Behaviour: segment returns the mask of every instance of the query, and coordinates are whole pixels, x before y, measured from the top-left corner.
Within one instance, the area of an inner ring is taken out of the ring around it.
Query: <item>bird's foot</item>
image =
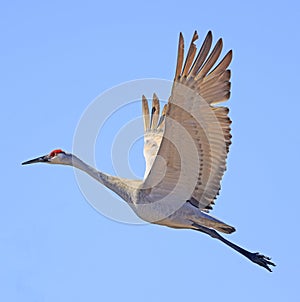
[[[269,271],[272,272],[271,268],[268,266],[276,266],[273,262],[269,261],[272,259],[271,258],[258,253],[258,252],[254,253],[250,253],[249,258],[251,261],[265,268]]]

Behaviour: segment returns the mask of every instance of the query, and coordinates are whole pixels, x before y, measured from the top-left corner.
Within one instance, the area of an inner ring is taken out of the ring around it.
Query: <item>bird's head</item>
[[[68,165],[72,165],[72,161],[73,157],[72,154],[66,152],[60,149],[56,149],[52,151],[49,154],[42,156],[23,162],[22,165],[24,165],[36,163],[40,163],[57,164]]]

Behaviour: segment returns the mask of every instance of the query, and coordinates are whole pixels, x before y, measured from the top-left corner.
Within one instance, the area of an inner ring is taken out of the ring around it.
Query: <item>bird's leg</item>
[[[271,261],[270,262],[271,258],[265,256],[256,252],[257,253],[252,253],[227,240],[223,237],[216,231],[212,229],[199,225],[194,223],[193,226],[196,227],[196,230],[205,233],[209,235],[213,238],[215,238],[221,241],[241,254],[246,257],[253,262],[265,268],[269,271],[271,272],[272,271],[269,265],[274,266],[276,265]]]

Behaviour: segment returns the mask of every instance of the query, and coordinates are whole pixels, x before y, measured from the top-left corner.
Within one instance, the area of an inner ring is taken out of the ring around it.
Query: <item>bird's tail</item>
[[[213,228],[219,231],[227,234],[231,234],[231,233],[235,232],[235,228],[234,227],[224,223],[221,223],[219,224]]]
[[[210,228],[214,229],[223,233],[229,234],[234,232],[235,230],[235,228],[215,218],[208,214],[201,211],[201,216],[199,217],[199,221],[195,221],[195,228],[197,228],[197,224]]]

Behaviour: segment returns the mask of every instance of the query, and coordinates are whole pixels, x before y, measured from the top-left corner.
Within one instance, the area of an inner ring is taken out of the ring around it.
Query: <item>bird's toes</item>
[[[261,266],[265,268],[269,271],[272,272],[271,268],[268,266],[276,266],[271,260],[271,258],[263,255],[257,252],[255,253],[251,253],[251,255],[250,260]]]

